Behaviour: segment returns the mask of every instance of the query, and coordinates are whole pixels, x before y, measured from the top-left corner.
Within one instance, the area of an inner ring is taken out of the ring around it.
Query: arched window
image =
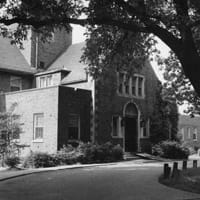
[[[138,115],[138,111],[136,107],[133,103],[130,103],[126,106],[125,111],[125,116],[133,117],[137,117]]]

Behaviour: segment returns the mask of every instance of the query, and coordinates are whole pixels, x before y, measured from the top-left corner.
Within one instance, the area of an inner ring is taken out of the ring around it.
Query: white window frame
[[[114,115],[112,116],[111,127],[112,127],[111,136],[114,138],[122,138],[122,134],[121,123],[121,117],[118,115]],[[114,133],[113,129],[114,131],[113,122],[113,118],[116,117],[117,117],[117,135],[112,134]]]
[[[17,87],[20,89],[15,91],[23,90],[22,89],[22,78],[19,76],[10,76],[10,91],[12,87]],[[19,85],[17,85],[13,84],[14,79],[15,80],[19,80]]]
[[[145,124],[146,131],[146,135],[144,137],[144,127],[140,127],[140,134],[141,132],[140,136],[141,134],[141,138],[149,138],[149,134],[150,136],[149,132],[150,124],[150,120],[148,119]]]
[[[34,113],[33,116],[33,141],[36,142],[43,142],[44,136],[44,113]],[[36,138],[36,129],[38,128],[42,128],[42,137],[40,138]],[[42,116],[43,118],[43,126],[38,126],[37,123],[37,117],[41,116],[40,117]]]
[[[43,88],[53,86],[53,75],[52,74],[50,75],[42,76],[38,77],[39,79],[39,88]],[[42,78],[44,81],[44,85],[42,86],[41,82],[42,84],[42,82]],[[50,82],[48,82],[48,80],[49,78]]]
[[[187,127],[187,139],[191,139],[191,128],[189,127]]]
[[[197,141],[198,133],[197,128],[194,128],[193,130],[193,134],[192,139],[195,141]],[[195,139],[194,137],[195,134]]]
[[[129,77],[129,93],[127,94],[125,90],[125,81],[127,74],[128,76],[127,72],[117,72],[117,84],[118,82],[117,92],[119,96],[132,97],[140,99],[144,99],[145,97],[145,76],[144,76],[140,74],[134,74],[133,76]],[[132,85],[133,77],[137,78],[136,79],[136,83],[135,85],[136,91],[134,95],[132,92]],[[139,95],[139,78],[142,78],[142,95]],[[122,92],[119,91],[120,81],[120,74],[123,74],[122,87]]]
[[[185,130],[184,132],[184,127],[182,127],[180,132],[181,132],[183,142],[185,139],[185,135],[184,134]]]

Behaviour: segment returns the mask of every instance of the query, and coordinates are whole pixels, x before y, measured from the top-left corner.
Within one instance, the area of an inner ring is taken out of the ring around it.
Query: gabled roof
[[[65,77],[62,81],[62,84],[70,83],[72,82],[76,82],[80,81],[87,80],[87,75],[85,69],[86,65],[85,65],[81,62],[80,61],[81,55],[82,57],[83,52],[82,50],[85,45],[85,42],[82,43],[74,44],[68,47],[64,53],[60,56],[49,66],[48,70],[63,69],[70,71],[69,75]]]
[[[13,73],[24,74],[33,74],[37,71],[33,68],[31,68],[20,51],[16,45],[11,45],[10,40],[6,38],[4,38],[0,36],[0,71],[15,72]]]
[[[200,126],[200,117],[195,117],[191,118],[190,116],[184,115],[180,115],[179,118],[179,124],[182,125],[196,126]]]

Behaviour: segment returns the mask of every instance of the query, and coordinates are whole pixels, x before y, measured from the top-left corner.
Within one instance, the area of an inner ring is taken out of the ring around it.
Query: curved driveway
[[[189,200],[200,199],[200,195],[169,188],[158,183],[157,180],[162,170],[162,164],[156,163],[137,164],[130,161],[131,162],[120,163],[116,165],[112,165],[97,167],[90,167],[78,169],[71,169],[48,172],[33,174],[0,182],[0,200],[182,200],[186,199]]]

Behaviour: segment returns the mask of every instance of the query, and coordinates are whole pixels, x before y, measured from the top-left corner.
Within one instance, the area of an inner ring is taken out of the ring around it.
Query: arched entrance
[[[124,129],[125,133],[124,136],[125,152],[136,152],[138,149],[138,110],[134,103],[127,103],[129,104],[125,105],[124,114],[125,125]]]

